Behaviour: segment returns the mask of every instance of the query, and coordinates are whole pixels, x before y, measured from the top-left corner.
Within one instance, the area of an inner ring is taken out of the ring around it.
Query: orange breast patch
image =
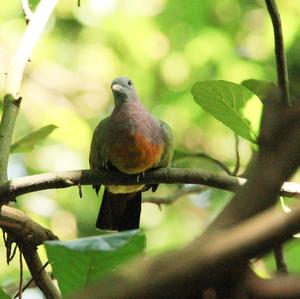
[[[109,159],[113,165],[121,171],[125,173],[131,174],[140,173],[152,168],[155,164],[159,162],[163,151],[163,143],[157,144],[152,143],[150,140],[140,133],[136,133],[125,138],[120,138],[119,142],[114,142],[109,145]]]

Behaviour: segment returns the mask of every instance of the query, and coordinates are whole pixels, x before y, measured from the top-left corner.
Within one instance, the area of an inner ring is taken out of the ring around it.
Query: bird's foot
[[[108,164],[108,160],[106,159],[104,160],[102,165],[104,169],[108,171],[109,169]]]
[[[141,172],[143,173],[139,173],[137,176],[137,181],[139,184],[141,177],[143,179],[145,176],[145,172]]]

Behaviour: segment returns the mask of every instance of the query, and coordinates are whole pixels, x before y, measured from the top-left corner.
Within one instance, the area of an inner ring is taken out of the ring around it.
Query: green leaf
[[[0,299],[10,299],[10,296],[9,296],[3,291],[4,290],[0,288]]]
[[[235,132],[237,134],[254,143],[256,143],[256,135],[254,129],[251,125],[250,121],[246,118],[243,110],[245,109],[249,101],[254,95],[252,92],[243,86],[230,82],[221,80],[219,81],[203,81],[195,83],[192,88],[191,92],[195,100],[202,108]]]
[[[72,241],[52,241],[46,242],[46,251],[53,270],[54,275],[58,282],[61,291],[64,296],[68,295],[79,290],[85,289],[88,285],[104,277],[109,273],[114,270],[121,264],[127,261],[143,251],[146,243],[145,235],[137,230],[133,230],[124,232],[84,238]]]
[[[55,125],[51,124],[43,127],[27,135],[21,139],[11,145],[11,153],[18,153],[27,152],[31,151],[34,147],[36,143],[45,138],[50,134],[57,128]]]
[[[264,102],[268,96],[276,92],[277,92],[277,86],[275,83],[268,81],[261,80],[247,79],[249,80],[244,80],[241,84],[247,88],[259,97],[263,104]]]

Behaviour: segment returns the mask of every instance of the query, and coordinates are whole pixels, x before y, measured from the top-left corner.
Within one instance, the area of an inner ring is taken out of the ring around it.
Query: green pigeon
[[[91,144],[89,160],[91,169],[94,170],[105,168],[109,170],[117,170],[126,174],[141,174],[150,169],[154,169],[168,166],[173,156],[174,144],[174,137],[171,128],[164,122],[156,119],[149,113],[140,101],[132,81],[125,77],[120,77],[112,81],[111,88],[113,93],[115,106],[110,116],[104,119],[99,123],[94,132]],[[137,185],[127,186],[105,185],[102,201],[96,224],[96,227],[103,230],[114,230],[121,231],[139,228],[141,205],[141,192],[152,188],[152,192],[156,190],[159,185]],[[100,185],[93,186],[98,195]]]

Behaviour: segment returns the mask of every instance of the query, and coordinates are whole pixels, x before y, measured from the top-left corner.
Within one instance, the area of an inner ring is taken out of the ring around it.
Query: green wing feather
[[[107,148],[106,140],[107,128],[109,117],[107,117],[100,122],[96,128],[94,132],[91,144],[89,159],[90,167],[91,169],[96,170],[105,167],[108,159]]]
[[[160,120],[159,119],[161,129],[163,134],[164,146],[164,151],[160,160],[156,167],[167,167],[171,160],[172,160],[174,149],[175,139],[172,130],[168,124]]]

